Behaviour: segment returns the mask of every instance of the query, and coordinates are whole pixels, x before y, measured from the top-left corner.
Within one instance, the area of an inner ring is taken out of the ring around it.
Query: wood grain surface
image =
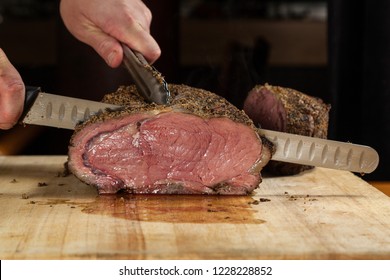
[[[390,259],[390,198],[350,172],[318,168],[300,175],[285,177],[265,177],[259,188],[250,196],[111,195],[99,196],[94,187],[83,184],[72,175],[63,177],[63,166],[67,156],[2,156],[0,160],[0,259]]]

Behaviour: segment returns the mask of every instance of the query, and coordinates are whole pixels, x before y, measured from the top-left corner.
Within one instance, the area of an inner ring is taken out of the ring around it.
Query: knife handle
[[[25,100],[24,105],[23,114],[26,114],[29,110],[36,99],[38,95],[41,91],[41,89],[40,87],[30,86],[26,86],[25,89]]]
[[[23,122],[22,121],[27,114],[38,95],[41,91],[41,89],[40,87],[32,86],[25,86],[25,97],[23,111],[21,117],[20,116],[19,122]]]

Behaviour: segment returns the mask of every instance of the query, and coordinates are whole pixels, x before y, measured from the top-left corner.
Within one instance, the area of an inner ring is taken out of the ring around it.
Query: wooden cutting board
[[[350,172],[318,168],[297,176],[266,178],[252,196],[192,196],[128,195],[98,196],[95,189],[82,183],[72,175],[62,177],[66,156],[13,156],[0,158],[0,259],[362,259],[390,259],[390,198]]]

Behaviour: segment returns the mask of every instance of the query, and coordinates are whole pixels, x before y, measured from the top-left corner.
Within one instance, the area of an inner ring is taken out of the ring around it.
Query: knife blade
[[[271,159],[273,160],[335,169],[346,170],[361,173],[371,173],[376,169],[379,163],[379,155],[373,148],[366,146],[355,144],[286,133],[262,129],[258,129],[258,132],[275,144],[276,150]],[[87,119],[92,115],[96,114],[105,110],[119,110],[121,106],[81,99],[51,94],[42,92],[39,87],[26,87],[26,99],[24,113],[21,122],[25,124],[31,124],[47,126],[68,129],[74,129],[77,123],[81,122]]]
[[[76,98],[57,95],[42,92],[40,87],[26,86],[26,93],[24,109],[21,120],[21,124],[32,124],[53,127],[68,129],[74,129],[77,123],[81,122],[87,119],[91,116],[107,109],[115,110],[120,108],[121,106]]]
[[[145,60],[141,53],[133,51],[124,44],[122,44],[123,52],[123,64],[130,74],[136,86],[138,91],[144,98],[148,102],[153,102],[157,104],[168,104],[170,97],[170,92],[167,84],[160,72],[159,72]]]
[[[376,169],[379,163],[379,156],[376,150],[371,147],[367,146],[331,140],[274,131],[262,129],[257,129],[261,134],[276,145],[276,150],[272,157],[272,160],[321,167],[344,170],[360,173],[371,173]]]

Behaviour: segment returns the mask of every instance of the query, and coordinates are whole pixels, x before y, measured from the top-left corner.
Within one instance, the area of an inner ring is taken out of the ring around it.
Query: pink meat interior
[[[245,112],[254,122],[254,123],[262,128],[267,129],[279,131],[286,131],[286,112],[281,101],[274,94],[268,90],[263,88],[264,89],[256,89],[250,92],[244,103],[243,108]]]
[[[156,115],[139,114],[125,117],[120,121],[108,121],[99,126],[99,130],[90,129],[79,141],[80,147],[74,147],[82,153],[83,166],[89,168],[96,177],[96,185],[107,185],[107,180],[112,185],[120,185],[125,188],[135,188],[141,186],[163,185],[175,183],[180,183],[186,187],[195,189],[201,186],[210,187],[225,182],[241,184],[254,188],[259,179],[259,174],[252,174],[254,169],[260,160],[262,148],[261,142],[255,132],[248,126],[234,122],[226,118],[218,118],[206,119],[186,113],[170,112]]]

